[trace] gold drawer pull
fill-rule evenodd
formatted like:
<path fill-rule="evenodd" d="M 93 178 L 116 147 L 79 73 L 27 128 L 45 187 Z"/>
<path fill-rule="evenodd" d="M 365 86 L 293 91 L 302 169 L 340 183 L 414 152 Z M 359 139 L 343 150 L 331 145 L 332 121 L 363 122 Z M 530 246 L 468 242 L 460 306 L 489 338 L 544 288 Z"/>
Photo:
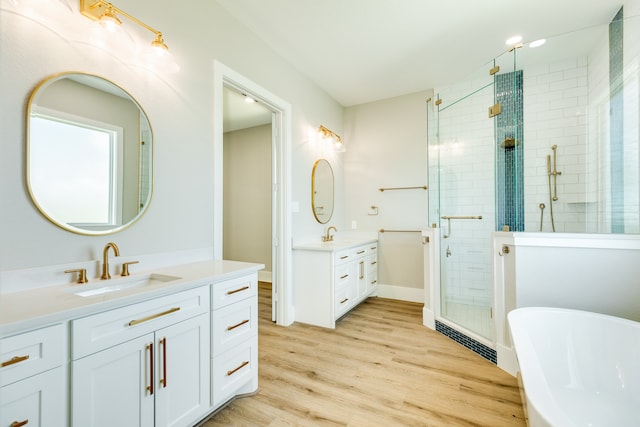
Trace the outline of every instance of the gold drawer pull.
<path fill-rule="evenodd" d="M 241 369 L 249 364 L 249 361 L 244 361 L 239 366 L 232 370 L 227 371 L 227 376 L 231 376 L 232 375 Z"/>
<path fill-rule="evenodd" d="M 247 319 L 242 321 L 237 324 L 230 326 L 226 327 L 227 331 L 231 331 L 249 322 L 251 320 Z"/>
<path fill-rule="evenodd" d="M 176 312 L 180 310 L 180 307 L 175 307 L 170 309 L 163 312 L 152 315 L 144 318 L 138 319 L 133 320 L 128 323 L 129 326 L 133 326 L 162 316 Z"/>
<path fill-rule="evenodd" d="M 4 362 L 0 365 L 0 367 L 4 367 L 19 363 L 29 359 L 30 355 L 27 355 L 23 356 L 16 356 L 9 360 Z"/>
<path fill-rule="evenodd" d="M 341 256 L 340 259 L 346 259 L 350 256 L 346 255 L 345 256 Z"/>
<path fill-rule="evenodd" d="M 27 418 L 26 420 L 20 421 L 15 421 L 11 423 L 9 427 L 21 427 L 27 425 L 29 421 Z"/>
<path fill-rule="evenodd" d="M 371 265 L 376 265 L 377 263 L 377 261 L 373 261 L 372 263 L 371 261 Z"/>
<path fill-rule="evenodd" d="M 344 300 L 340 301 L 340 304 L 342 304 L 348 301 L 349 298 L 345 298 Z"/>
<path fill-rule="evenodd" d="M 358 251 L 357 254 L 362 254 L 366 252 L 365 250 L 361 250 L 363 251 Z"/>
<path fill-rule="evenodd" d="M 226 295 L 231 295 L 239 292 L 244 291 L 250 288 L 249 286 L 245 286 L 241 288 L 235 290 L 229 291 L 226 292 Z"/>
<path fill-rule="evenodd" d="M 350 274 L 346 274 L 342 276 L 340 276 L 340 279 L 344 279 L 348 277 L 349 275 Z"/>

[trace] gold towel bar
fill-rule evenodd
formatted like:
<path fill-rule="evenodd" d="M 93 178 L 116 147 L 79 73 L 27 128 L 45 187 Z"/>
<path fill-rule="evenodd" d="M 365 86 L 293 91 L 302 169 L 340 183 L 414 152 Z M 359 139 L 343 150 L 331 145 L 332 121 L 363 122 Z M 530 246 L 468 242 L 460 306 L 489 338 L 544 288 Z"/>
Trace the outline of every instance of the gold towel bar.
<path fill-rule="evenodd" d="M 379 231 L 381 233 L 389 232 L 408 233 L 417 232 L 421 232 L 421 230 L 393 230 L 380 228 Z"/>
<path fill-rule="evenodd" d="M 387 190 L 397 190 L 416 189 L 420 189 L 427 190 L 428 188 L 425 184 L 424 186 L 407 187 L 403 187 L 383 188 L 379 188 L 379 191 L 383 192 Z"/>

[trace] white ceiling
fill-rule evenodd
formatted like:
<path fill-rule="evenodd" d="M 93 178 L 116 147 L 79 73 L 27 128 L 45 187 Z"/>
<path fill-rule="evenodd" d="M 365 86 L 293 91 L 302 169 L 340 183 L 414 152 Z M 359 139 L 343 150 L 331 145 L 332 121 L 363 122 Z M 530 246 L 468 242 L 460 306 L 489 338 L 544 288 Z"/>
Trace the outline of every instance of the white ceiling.
<path fill-rule="evenodd" d="M 272 112 L 264 105 L 258 102 L 247 103 L 245 99 L 245 95 L 235 91 L 225 86 L 223 97 L 223 107 L 224 111 L 223 118 L 223 131 L 228 132 L 266 124 L 272 122 Z"/>
<path fill-rule="evenodd" d="M 272 48 L 344 106 L 350 106 L 447 85 L 463 78 L 506 50 L 505 40 L 515 34 L 521 34 L 526 42 L 610 21 L 620 7 L 619 0 L 313 0 L 216 0 L 237 19 L 253 31 Z"/>

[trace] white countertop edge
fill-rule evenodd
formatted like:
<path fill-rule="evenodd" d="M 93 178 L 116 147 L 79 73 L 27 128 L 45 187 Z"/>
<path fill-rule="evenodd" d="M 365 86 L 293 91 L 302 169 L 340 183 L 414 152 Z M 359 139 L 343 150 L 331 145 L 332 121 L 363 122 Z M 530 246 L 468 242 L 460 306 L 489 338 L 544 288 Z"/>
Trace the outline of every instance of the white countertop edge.
<path fill-rule="evenodd" d="M 142 287 L 108 293 L 92 297 L 80 297 L 69 292 L 70 286 L 84 286 L 82 285 L 62 285 L 8 294 L 0 296 L 0 337 L 11 335 L 70 320 L 155 298 L 231 279 L 253 273 L 264 268 L 263 264 L 218 260 L 220 261 L 205 261 L 162 268 L 136 273 L 141 276 L 151 273 L 176 276 L 180 279 L 147 287 Z M 28 304 L 29 309 L 24 311 L 24 316 L 16 315 L 13 307 L 24 306 Z"/>
<path fill-rule="evenodd" d="M 364 239 L 350 240 L 338 240 L 327 242 L 312 242 L 293 245 L 293 250 L 307 250 L 332 252 L 333 251 L 347 249 L 371 243 L 377 242 L 377 238 L 362 238 Z"/>

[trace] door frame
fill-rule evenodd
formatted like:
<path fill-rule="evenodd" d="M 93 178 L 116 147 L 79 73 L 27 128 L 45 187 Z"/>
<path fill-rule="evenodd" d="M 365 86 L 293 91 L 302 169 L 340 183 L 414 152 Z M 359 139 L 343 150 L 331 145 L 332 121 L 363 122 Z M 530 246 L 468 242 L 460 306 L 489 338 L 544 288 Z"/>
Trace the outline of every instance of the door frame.
<path fill-rule="evenodd" d="M 291 262 L 292 255 L 291 174 L 291 143 L 292 127 L 291 123 L 292 111 L 290 104 L 218 61 L 214 61 L 214 92 L 213 143 L 214 147 L 213 160 L 213 203 L 214 259 L 221 260 L 223 255 L 223 138 L 223 93 L 226 86 L 251 96 L 273 111 L 272 130 L 273 137 L 272 150 L 273 202 L 272 231 L 273 275 L 272 292 L 276 324 L 287 326 L 293 323 L 292 269 Z"/>

